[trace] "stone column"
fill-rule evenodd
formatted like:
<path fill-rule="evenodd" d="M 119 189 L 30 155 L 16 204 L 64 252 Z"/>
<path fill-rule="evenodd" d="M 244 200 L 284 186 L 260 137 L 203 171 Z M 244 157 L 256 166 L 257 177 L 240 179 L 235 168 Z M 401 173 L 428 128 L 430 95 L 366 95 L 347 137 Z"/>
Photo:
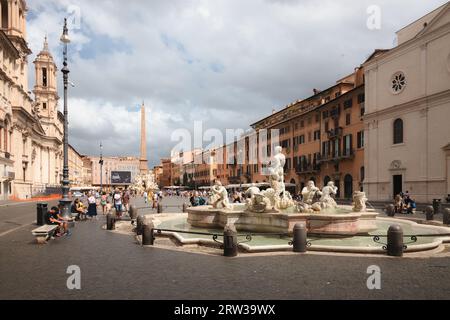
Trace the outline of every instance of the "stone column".
<path fill-rule="evenodd" d="M 26 26 L 26 22 L 27 12 L 25 11 L 23 11 L 22 16 L 22 22 L 21 20 L 22 28 L 23 38 L 26 39 L 27 37 L 27 35 L 26 30 L 27 32 Z"/>
<path fill-rule="evenodd" d="M 140 147 L 140 173 L 147 173 L 148 169 L 147 163 L 146 148 L 146 125 L 145 108 L 144 103 L 142 103 L 141 108 L 141 126 Z"/>
<path fill-rule="evenodd" d="M 13 11 L 12 13 L 13 0 L 8 0 L 8 24 L 7 28 L 10 29 L 12 28 L 13 23 L 12 19 L 13 21 Z"/>

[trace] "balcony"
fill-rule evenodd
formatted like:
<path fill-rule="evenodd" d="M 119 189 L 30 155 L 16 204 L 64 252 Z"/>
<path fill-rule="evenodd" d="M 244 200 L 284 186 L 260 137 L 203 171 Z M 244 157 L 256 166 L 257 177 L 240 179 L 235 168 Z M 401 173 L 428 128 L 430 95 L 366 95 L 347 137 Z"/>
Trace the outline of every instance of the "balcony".
<path fill-rule="evenodd" d="M 230 176 L 228 179 L 229 183 L 232 184 L 237 184 L 241 183 L 241 176 Z"/>
<path fill-rule="evenodd" d="M 11 171 L 10 171 L 7 169 L 6 168 L 3 172 L 3 179 L 7 180 L 11 180 L 10 181 L 15 179 L 15 172 Z"/>
<path fill-rule="evenodd" d="M 311 163 L 305 162 L 301 164 L 298 164 L 295 168 L 296 173 L 299 174 L 311 174 L 316 173 L 320 171 L 320 164 L 316 162 Z"/>
<path fill-rule="evenodd" d="M 335 154 L 322 154 L 318 160 L 317 160 L 319 163 L 331 161 L 337 161 L 354 158 L 354 153 L 355 155 L 354 149 L 346 149 L 341 152 L 339 149 L 339 152 Z"/>
<path fill-rule="evenodd" d="M 330 110 L 330 117 L 334 119 L 338 118 L 340 114 L 340 108 L 338 108 Z"/>
<path fill-rule="evenodd" d="M 354 149 L 344 149 L 342 153 L 339 157 L 339 159 L 349 159 L 354 158 Z"/>
<path fill-rule="evenodd" d="M 327 136 L 329 140 L 335 139 L 341 137 L 343 134 L 343 128 L 341 127 L 336 127 L 338 128 L 331 129 L 327 131 Z"/>

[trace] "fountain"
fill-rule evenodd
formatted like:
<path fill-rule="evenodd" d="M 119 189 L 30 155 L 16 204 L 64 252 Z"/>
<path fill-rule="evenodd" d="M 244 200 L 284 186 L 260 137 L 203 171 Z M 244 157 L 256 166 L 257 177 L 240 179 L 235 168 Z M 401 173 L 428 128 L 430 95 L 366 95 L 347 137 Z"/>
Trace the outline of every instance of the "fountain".
<path fill-rule="evenodd" d="M 295 202 L 289 192 L 285 190 L 284 177 L 284 171 L 285 157 L 282 153 L 282 148 L 277 146 L 268 168 L 270 187 L 266 190 L 262 191 L 254 185 L 246 191 L 247 198 L 245 204 L 229 204 L 227 190 L 221 185 L 220 181 L 216 181 L 211 190 L 212 194 L 210 200 L 211 205 L 188 208 L 188 223 L 194 227 L 209 228 L 223 228 L 227 225 L 234 225 L 237 230 L 259 233 L 266 232 L 292 233 L 293 226 L 299 222 L 305 223 L 309 234 L 313 235 L 348 236 L 367 233 L 377 229 L 375 220 L 378 213 L 367 210 L 365 204 L 366 198 L 364 192 L 356 191 L 353 197 L 354 204 L 353 208 L 346 206 L 338 206 L 333 197 L 337 192 L 337 188 L 331 180 L 322 190 L 315 186 L 313 181 L 309 181 L 301 192 L 304 201 Z"/>
<path fill-rule="evenodd" d="M 230 204 L 228 197 L 228 192 L 219 180 L 212 187 L 208 205 L 187 208 L 187 213 L 171 214 L 146 214 L 144 220 L 158 230 L 158 234 L 176 239 L 176 242 L 185 245 L 201 245 L 218 247 L 225 230 L 232 230 L 237 233 L 239 248 L 247 252 L 291 251 L 292 230 L 297 223 L 303 223 L 306 227 L 310 246 L 307 250 L 333 252 L 371 253 L 384 253 L 387 230 L 393 224 L 399 225 L 403 230 L 408 252 L 435 249 L 445 242 L 450 242 L 450 227 L 426 225 L 397 218 L 379 217 L 373 208 L 367 210 L 366 203 L 370 206 L 364 192 L 358 191 L 353 192 L 353 205 L 338 205 L 334 199 L 338 190 L 332 181 L 320 190 L 311 180 L 301 191 L 302 201 L 295 201 L 285 188 L 283 168 L 286 160 L 280 147 L 276 147 L 274 155 L 269 164 L 268 173 L 270 188 L 262 190 L 253 185 L 246 192 L 246 203 Z M 131 226 L 127 223 L 116 222 L 116 229 L 131 231 Z M 142 189 L 144 180 L 139 177 L 135 184 L 137 190 Z"/>

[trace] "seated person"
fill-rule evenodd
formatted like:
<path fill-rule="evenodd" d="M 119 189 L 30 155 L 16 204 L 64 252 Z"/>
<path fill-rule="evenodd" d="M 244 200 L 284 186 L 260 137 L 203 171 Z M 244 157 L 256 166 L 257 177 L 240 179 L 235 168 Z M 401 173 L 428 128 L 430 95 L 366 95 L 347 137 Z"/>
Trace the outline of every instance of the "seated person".
<path fill-rule="evenodd" d="M 76 220 L 78 220 L 78 215 L 79 215 L 77 211 L 76 204 L 77 203 L 75 203 L 77 199 L 71 204 L 71 210 L 70 208 L 71 215 L 72 217 L 76 217 Z"/>
<path fill-rule="evenodd" d="M 406 207 L 407 213 L 408 214 L 413 214 L 413 212 L 416 208 L 416 202 L 408 196 L 407 197 L 405 200 Z"/>
<path fill-rule="evenodd" d="M 77 214 L 76 217 L 77 221 L 78 220 L 86 219 L 86 211 L 82 202 L 77 197 L 74 201 L 72 208 L 73 212 Z"/>
<path fill-rule="evenodd" d="M 400 194 L 399 194 L 395 196 L 394 203 L 395 212 L 398 213 L 403 213 L 403 199 Z"/>
<path fill-rule="evenodd" d="M 60 216 L 60 212 L 58 208 L 59 207 L 52 207 L 50 211 L 49 210 L 47 214 L 48 220 L 48 224 L 53 225 L 58 225 L 58 227 L 55 232 L 54 235 L 59 236 L 66 234 L 66 235 L 70 235 L 70 231 L 69 230 L 67 221 L 66 221 Z"/>
<path fill-rule="evenodd" d="M 190 200 L 189 200 L 192 206 L 197 206 L 197 202 L 195 197 L 193 194 L 190 198 Z"/>

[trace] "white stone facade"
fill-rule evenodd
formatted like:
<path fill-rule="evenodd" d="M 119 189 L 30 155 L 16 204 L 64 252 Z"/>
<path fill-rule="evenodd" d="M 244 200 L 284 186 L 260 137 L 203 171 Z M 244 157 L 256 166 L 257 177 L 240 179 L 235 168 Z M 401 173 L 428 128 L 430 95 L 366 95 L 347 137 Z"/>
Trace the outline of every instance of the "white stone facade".
<path fill-rule="evenodd" d="M 33 92 L 35 96 L 33 100 L 28 84 L 28 56 L 31 52 L 27 45 L 26 38 L 26 15 L 27 9 L 25 0 L 12 1 L 6 0 L 0 0 L 0 58 L 0 187 L 0 200 L 12 198 L 29 198 L 44 191 L 49 187 L 57 187 L 60 183 L 62 172 L 62 131 L 63 117 L 57 108 L 58 101 L 57 88 L 56 66 L 48 49 L 47 41 L 45 41 L 43 50 L 39 53 L 35 61 L 36 81 Z"/>
<path fill-rule="evenodd" d="M 390 50 L 370 59 L 364 64 L 366 84 L 365 88 L 366 106 L 365 125 L 365 161 L 366 175 L 363 188 L 369 200 L 392 200 L 395 192 L 408 191 L 417 202 L 430 202 L 435 198 L 445 199 L 450 192 L 450 11 L 450 4 L 447 3 L 398 32 L 399 45 Z M 394 126 L 396 130 L 396 142 L 394 138 Z M 401 130 L 402 137 L 398 136 Z"/>

